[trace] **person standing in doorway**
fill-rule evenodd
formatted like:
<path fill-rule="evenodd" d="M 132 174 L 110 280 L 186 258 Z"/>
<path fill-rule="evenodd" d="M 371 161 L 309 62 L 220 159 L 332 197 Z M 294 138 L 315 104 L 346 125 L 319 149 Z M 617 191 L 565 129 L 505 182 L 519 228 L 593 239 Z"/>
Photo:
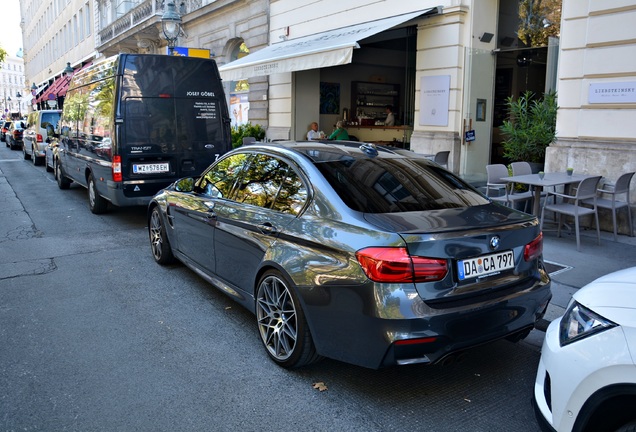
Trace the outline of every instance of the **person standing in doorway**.
<path fill-rule="evenodd" d="M 390 105 L 386 105 L 385 110 L 387 116 L 384 123 L 385 126 L 394 126 L 395 124 L 395 120 L 393 111 L 393 107 Z"/>

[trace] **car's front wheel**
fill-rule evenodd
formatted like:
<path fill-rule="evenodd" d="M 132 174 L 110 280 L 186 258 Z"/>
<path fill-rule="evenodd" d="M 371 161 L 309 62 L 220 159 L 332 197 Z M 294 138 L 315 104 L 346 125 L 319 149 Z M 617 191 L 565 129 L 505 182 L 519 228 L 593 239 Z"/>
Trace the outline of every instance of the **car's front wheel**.
<path fill-rule="evenodd" d="M 106 212 L 108 208 L 108 201 L 99 195 L 93 175 L 89 173 L 88 181 L 88 185 L 89 205 L 90 211 L 94 214 L 102 214 Z"/>
<path fill-rule="evenodd" d="M 152 254 L 155 260 L 158 264 L 165 265 L 174 262 L 174 256 L 172 252 L 160 212 L 159 207 L 154 207 L 151 213 L 148 229 L 149 229 L 149 237 Z"/>
<path fill-rule="evenodd" d="M 22 146 L 23 157 L 25 161 L 26 160 L 31 159 L 31 155 L 29 155 L 26 151 L 26 146 L 24 143 Z"/>
<path fill-rule="evenodd" d="M 305 316 L 296 293 L 280 272 L 271 269 L 263 275 L 259 282 L 256 294 L 256 310 L 258 329 L 263 343 L 270 358 L 279 365 L 286 368 L 295 368 L 307 365 L 321 359 L 316 350 L 307 323 Z"/>

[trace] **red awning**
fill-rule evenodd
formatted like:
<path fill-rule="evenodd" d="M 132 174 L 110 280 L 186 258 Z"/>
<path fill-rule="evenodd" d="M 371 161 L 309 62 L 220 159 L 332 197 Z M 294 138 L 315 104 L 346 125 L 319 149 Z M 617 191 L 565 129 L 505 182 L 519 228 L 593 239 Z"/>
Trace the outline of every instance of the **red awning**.
<path fill-rule="evenodd" d="M 57 97 L 65 95 L 69 85 L 70 81 L 70 76 L 63 76 L 52 83 L 46 91 L 43 92 L 41 96 L 37 98 L 37 102 L 41 102 L 49 100 L 57 100 Z"/>

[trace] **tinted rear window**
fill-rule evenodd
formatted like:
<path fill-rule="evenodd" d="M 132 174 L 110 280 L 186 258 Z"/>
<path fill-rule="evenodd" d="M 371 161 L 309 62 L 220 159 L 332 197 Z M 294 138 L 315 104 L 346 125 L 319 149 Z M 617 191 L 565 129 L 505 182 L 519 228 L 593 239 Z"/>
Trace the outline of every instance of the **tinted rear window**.
<path fill-rule="evenodd" d="M 391 213 L 411 211 L 419 211 L 466 207 L 487 204 L 488 200 L 464 181 L 438 166 L 422 160 L 401 158 L 348 158 L 325 162 L 314 163 L 344 202 L 353 210 L 368 213 Z"/>
<path fill-rule="evenodd" d="M 41 122 L 40 127 L 46 129 L 48 125 L 52 125 L 55 130 L 57 128 L 58 122 L 60 118 L 60 113 L 55 113 L 50 112 L 46 113 L 42 113 L 41 118 Z"/>

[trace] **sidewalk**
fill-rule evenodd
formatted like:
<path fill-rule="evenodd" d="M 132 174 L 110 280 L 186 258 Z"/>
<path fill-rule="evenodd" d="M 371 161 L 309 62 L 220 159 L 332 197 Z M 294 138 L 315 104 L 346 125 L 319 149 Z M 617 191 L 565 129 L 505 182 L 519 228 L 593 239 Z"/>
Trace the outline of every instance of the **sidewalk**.
<path fill-rule="evenodd" d="M 525 342 L 539 349 L 543 341 L 543 333 L 551 321 L 563 315 L 573 293 L 587 284 L 601 276 L 625 268 L 636 266 L 636 237 L 630 237 L 625 234 L 619 234 L 617 240 L 613 240 L 613 233 L 601 231 L 601 245 L 599 246 L 596 239 L 596 230 L 584 229 L 581 233 L 581 251 L 576 251 L 576 238 L 574 232 L 562 231 L 562 237 L 558 238 L 555 231 L 544 231 L 544 259 L 552 280 L 552 292 L 553 296 L 543 320 L 537 326 Z"/>

